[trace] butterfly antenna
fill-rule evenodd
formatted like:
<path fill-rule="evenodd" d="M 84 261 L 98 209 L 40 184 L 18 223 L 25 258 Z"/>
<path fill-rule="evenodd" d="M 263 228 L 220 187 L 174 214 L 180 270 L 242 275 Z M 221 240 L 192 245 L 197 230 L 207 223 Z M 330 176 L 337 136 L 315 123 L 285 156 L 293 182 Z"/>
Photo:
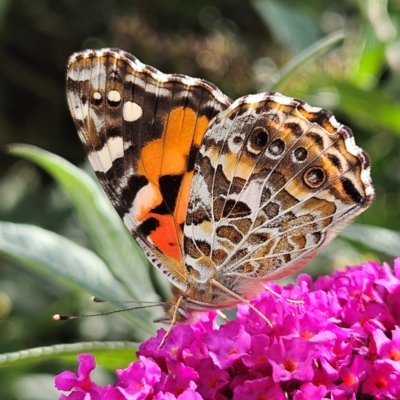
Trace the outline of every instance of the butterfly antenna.
<path fill-rule="evenodd" d="M 143 304 L 151 306 L 162 306 L 166 303 L 162 302 L 152 302 L 148 301 L 130 300 L 114 300 L 104 299 L 100 297 L 96 296 L 94 296 L 90 299 L 94 302 L 99 303 L 105 303 L 103 302 L 112 303 L 123 303 L 128 304 L 132 303 L 139 304 Z"/>
<path fill-rule="evenodd" d="M 137 301 L 133 300 L 129 301 L 109 300 L 103 299 L 99 297 L 95 296 L 91 300 L 97 303 L 130 303 L 141 304 L 141 305 L 133 307 L 105 312 L 93 314 L 83 315 L 69 315 L 57 314 L 53 315 L 53 320 L 59 321 L 64 320 L 68 320 L 84 318 L 102 316 L 128 311 L 147 308 L 155 307 L 159 306 L 163 306 L 166 304 L 163 302 L 155 302 Z"/>

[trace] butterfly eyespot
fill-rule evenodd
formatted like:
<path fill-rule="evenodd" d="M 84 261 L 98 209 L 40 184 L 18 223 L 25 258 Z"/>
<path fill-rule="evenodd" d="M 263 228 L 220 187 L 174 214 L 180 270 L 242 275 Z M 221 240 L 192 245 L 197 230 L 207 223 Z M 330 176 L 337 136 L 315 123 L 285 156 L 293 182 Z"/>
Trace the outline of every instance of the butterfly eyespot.
<path fill-rule="evenodd" d="M 113 107 L 114 107 L 118 106 L 121 102 L 121 97 L 120 93 L 116 90 L 112 90 L 110 91 L 109 91 L 107 96 L 108 104 Z"/>
<path fill-rule="evenodd" d="M 267 131 L 263 128 L 259 127 L 254 129 L 252 133 L 251 133 L 248 141 L 247 148 L 249 152 L 254 154 L 257 155 L 261 152 L 266 145 L 268 141 L 268 135 Z"/>
<path fill-rule="evenodd" d="M 302 162 L 306 160 L 308 156 L 308 150 L 303 147 L 299 147 L 295 149 L 292 154 L 292 160 L 295 162 Z"/>
<path fill-rule="evenodd" d="M 284 152 L 285 148 L 285 144 L 283 140 L 278 138 L 279 139 L 276 139 L 269 145 L 268 150 L 270 154 L 274 156 L 278 156 L 282 154 Z"/>
<path fill-rule="evenodd" d="M 313 189 L 318 188 L 323 185 L 326 179 L 326 175 L 324 170 L 322 168 L 318 167 L 313 167 L 311 168 L 310 168 L 304 173 L 303 178 L 304 182 L 308 187 L 313 188 Z"/>
<path fill-rule="evenodd" d="M 243 136 L 242 138 L 239 134 L 228 139 L 228 143 L 230 151 L 234 153 L 238 153 L 243 151 L 242 147 L 243 145 Z"/>
<path fill-rule="evenodd" d="M 101 105 L 103 101 L 103 97 L 101 93 L 97 91 L 94 91 L 91 97 L 91 103 L 93 106 L 97 106 Z"/>

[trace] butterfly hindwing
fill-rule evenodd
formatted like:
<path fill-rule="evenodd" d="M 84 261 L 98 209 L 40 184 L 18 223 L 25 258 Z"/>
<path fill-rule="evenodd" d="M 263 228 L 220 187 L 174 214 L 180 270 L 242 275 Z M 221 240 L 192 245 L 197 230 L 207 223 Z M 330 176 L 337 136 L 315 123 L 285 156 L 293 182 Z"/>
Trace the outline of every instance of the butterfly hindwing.
<path fill-rule="evenodd" d="M 309 106 L 302 102 L 277 94 L 266 94 L 246 96 L 234 102 L 231 107 L 217 116 L 206 133 L 197 158 L 184 234 L 186 264 L 205 276 L 204 268 L 224 271 L 223 277 L 236 277 L 245 282 L 246 278 L 259 280 L 274 279 L 288 275 L 306 264 L 316 253 L 318 249 L 329 241 L 336 230 L 365 209 L 373 200 L 373 191 L 369 177 L 369 160 L 367 155 L 355 145 L 351 131 L 337 122 L 329 111 Z"/>
<path fill-rule="evenodd" d="M 67 91 L 70 110 L 91 164 L 105 191 L 119 214 L 140 246 L 156 267 L 169 277 L 176 286 L 184 288 L 187 273 L 183 263 L 183 226 L 185 219 L 195 159 L 204 134 L 211 119 L 232 102 L 213 85 L 205 81 L 181 75 L 166 75 L 151 67 L 143 64 L 133 56 L 120 50 L 104 49 L 99 51 L 89 50 L 73 55 L 70 60 L 67 75 Z"/>

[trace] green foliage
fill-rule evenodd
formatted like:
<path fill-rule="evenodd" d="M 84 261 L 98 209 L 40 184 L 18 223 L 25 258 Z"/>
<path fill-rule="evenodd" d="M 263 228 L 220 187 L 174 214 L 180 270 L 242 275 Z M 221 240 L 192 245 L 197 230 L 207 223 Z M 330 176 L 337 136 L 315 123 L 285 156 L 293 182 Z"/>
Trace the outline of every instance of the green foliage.
<path fill-rule="evenodd" d="M 64 344 L 30 349 L 12 353 L 7 353 L 0 355 L 0 368 L 7 368 L 19 366 L 26 366 L 33 363 L 57 359 L 70 364 L 74 365 L 79 354 L 89 352 L 95 356 L 97 364 L 112 371 L 127 365 L 136 359 L 136 352 L 140 346 L 136 343 L 130 342 L 109 342 L 104 341 L 100 342 L 86 342 L 70 344 Z"/>
<path fill-rule="evenodd" d="M 110 282 L 107 290 L 114 285 L 114 290 L 107 295 L 107 291 L 102 296 L 118 295 L 128 299 L 131 295 L 135 299 L 142 299 L 146 295 L 147 299 L 157 301 L 157 295 L 150 296 L 154 291 L 148 272 L 148 261 L 135 243 L 114 209 L 98 185 L 85 173 L 61 158 L 45 151 L 31 146 L 13 145 L 9 147 L 10 153 L 31 160 L 46 170 L 57 182 L 62 188 L 74 206 L 80 221 L 97 253 L 107 264 L 117 278 Z M 87 279 L 92 291 L 100 282 L 92 276 Z M 98 268 L 93 263 L 93 270 L 101 270 L 101 264 Z M 123 290 L 118 280 L 125 286 L 127 290 Z M 74 270 L 72 277 L 78 272 Z M 106 276 L 105 282 L 110 278 Z"/>
<path fill-rule="evenodd" d="M 120 47 L 165 72 L 182 73 L 207 79 L 216 84 L 232 98 L 273 88 L 314 105 L 334 110 L 337 120 L 352 127 L 357 143 L 371 155 L 376 200 L 369 210 L 327 247 L 304 271 L 315 276 L 330 272 L 332 268 L 373 258 L 384 261 L 399 255 L 400 217 L 400 81 L 399 38 L 400 6 L 395 0 L 322 2 L 317 0 L 253 0 L 249 3 L 230 0 L 188 2 L 184 0 L 161 2 L 156 0 L 83 2 L 79 0 L 58 0 L 54 2 L 36 2 L 34 8 L 29 0 L 1 1 L 0 8 L 1 61 L 0 76 L 0 130 L 2 143 L 23 142 L 49 149 L 50 153 L 33 146 L 13 145 L 2 159 L 0 192 L 0 250 L 0 399 L 54 399 L 56 394 L 38 388 L 50 386 L 54 375 L 71 365 L 75 368 L 76 355 L 86 351 L 94 353 L 99 364 L 110 370 L 125 367 L 133 358 L 137 345 L 124 340 L 142 341 L 158 328 L 151 320 L 161 312 L 160 308 L 140 310 L 105 317 L 55 323 L 50 319 L 54 313 L 89 314 L 112 310 L 109 306 L 89 303 L 88 296 L 97 295 L 111 299 L 156 301 L 168 297 L 168 283 L 150 266 L 92 176 L 68 162 L 83 163 L 83 151 L 67 111 L 64 83 L 65 65 L 70 53 L 89 47 Z"/>

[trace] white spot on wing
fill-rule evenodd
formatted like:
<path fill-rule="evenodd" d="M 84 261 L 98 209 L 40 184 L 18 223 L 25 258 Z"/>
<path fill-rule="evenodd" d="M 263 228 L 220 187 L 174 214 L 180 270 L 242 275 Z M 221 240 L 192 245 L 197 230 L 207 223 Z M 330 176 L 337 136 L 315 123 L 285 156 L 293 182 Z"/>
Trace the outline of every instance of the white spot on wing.
<path fill-rule="evenodd" d="M 112 102 L 119 102 L 121 100 L 121 96 L 119 92 L 116 90 L 110 90 L 108 94 L 108 100 Z"/>
<path fill-rule="evenodd" d="M 88 157 L 91 164 L 94 170 L 100 172 L 107 172 L 112 166 L 113 161 L 123 156 L 124 154 L 123 141 L 122 137 L 112 137 L 106 143 L 101 150 L 95 152 L 91 152 Z"/>
<path fill-rule="evenodd" d="M 138 120 L 142 115 L 142 108 L 137 104 L 133 102 L 129 101 L 128 101 L 124 104 L 123 109 L 123 117 L 125 121 L 132 122 Z"/>
<path fill-rule="evenodd" d="M 136 221 L 143 221 L 143 213 L 147 212 L 146 210 L 150 209 L 154 207 L 158 204 L 159 198 L 158 189 L 154 187 L 155 186 L 150 183 L 141 188 L 137 193 L 132 205 L 130 209 L 130 213 Z"/>
<path fill-rule="evenodd" d="M 104 90 L 106 82 L 106 68 L 101 62 L 97 62 L 93 64 L 92 69 L 91 82 L 94 89 L 102 89 Z"/>
<path fill-rule="evenodd" d="M 76 93 L 70 92 L 68 94 L 69 105 L 75 119 L 83 121 L 88 115 L 89 111 L 89 107 L 88 103 L 82 104 L 80 97 Z"/>
<path fill-rule="evenodd" d="M 135 83 L 135 76 L 131 74 L 126 74 L 125 79 L 126 82 L 130 82 Z M 139 81 L 143 82 L 142 80 Z"/>
<path fill-rule="evenodd" d="M 85 72 L 87 72 L 87 69 L 80 70 L 75 68 L 68 70 L 68 78 L 74 81 L 81 81 L 90 79 L 87 77 L 86 79 L 86 75 Z M 83 77 L 79 74 L 83 73 Z"/>

